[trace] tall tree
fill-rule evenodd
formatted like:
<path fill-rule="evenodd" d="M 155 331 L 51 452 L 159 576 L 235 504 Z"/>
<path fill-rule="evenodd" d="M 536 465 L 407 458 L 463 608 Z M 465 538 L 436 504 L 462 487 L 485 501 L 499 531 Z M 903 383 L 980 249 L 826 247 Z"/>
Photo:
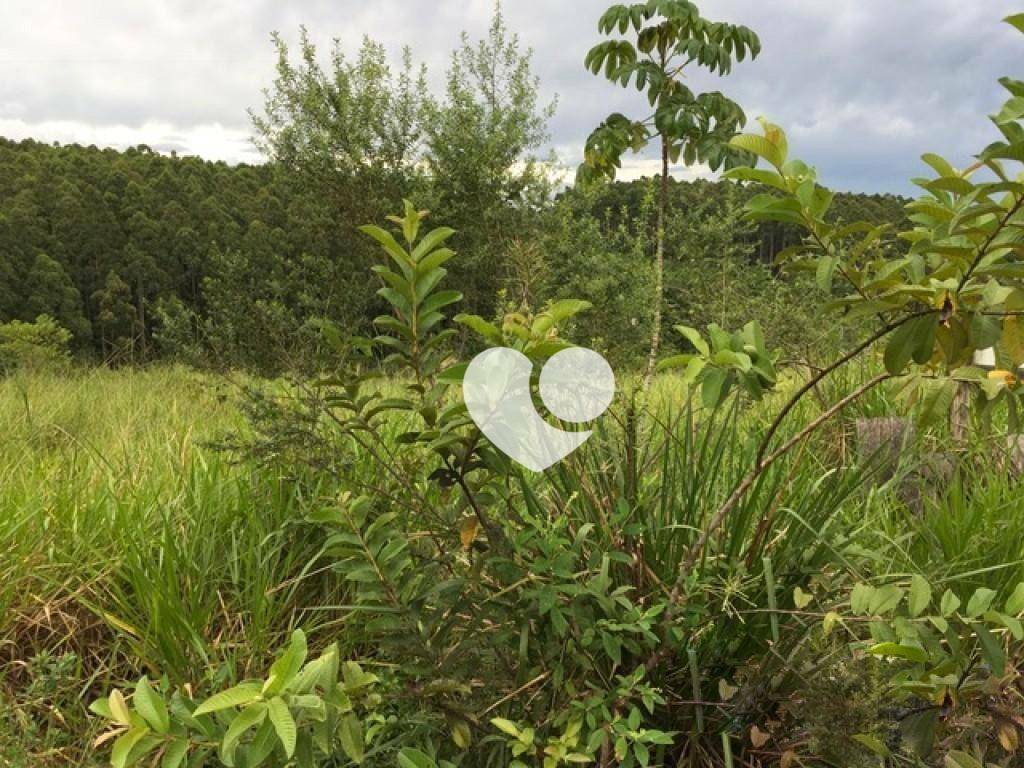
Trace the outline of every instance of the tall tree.
<path fill-rule="evenodd" d="M 751 157 L 728 146 L 729 139 L 747 122 L 740 106 L 719 92 L 694 93 L 683 80 L 695 66 L 723 76 L 731 71 L 733 61 L 758 56 L 761 42 L 753 31 L 744 26 L 710 21 L 689 0 L 650 0 L 641 4 L 611 6 L 599 21 L 599 31 L 606 36 L 617 32 L 620 38 L 600 43 L 589 51 L 584 64 L 594 74 L 602 73 L 610 80 L 627 88 L 631 83 L 647 96 L 654 113 L 643 119 L 633 120 L 619 113 L 612 114 L 588 138 L 579 177 L 583 183 L 596 177 L 614 178 L 626 151 L 640 152 L 656 139 L 660 146 L 661 173 L 656 226 L 654 317 L 645 380 L 648 385 L 653 374 L 661 341 L 664 278 L 665 231 L 669 191 L 668 182 L 670 165 L 682 161 L 687 166 L 703 162 L 713 169 L 751 161 Z"/>
<path fill-rule="evenodd" d="M 461 257 L 453 268 L 453 279 L 465 290 L 467 311 L 489 314 L 493 311 L 511 239 L 526 237 L 537 223 L 532 214 L 547 203 L 552 189 L 546 171 L 535 155 L 548 139 L 547 122 L 554 113 L 555 103 L 541 104 L 539 79 L 531 72 L 532 51 L 522 49 L 518 37 L 508 30 L 498 2 L 487 36 L 474 44 L 464 32 L 461 45 L 452 55 L 444 98 L 429 104 L 424 125 L 427 147 L 426 158 L 433 188 L 432 218 L 459 231 L 458 246 Z"/>

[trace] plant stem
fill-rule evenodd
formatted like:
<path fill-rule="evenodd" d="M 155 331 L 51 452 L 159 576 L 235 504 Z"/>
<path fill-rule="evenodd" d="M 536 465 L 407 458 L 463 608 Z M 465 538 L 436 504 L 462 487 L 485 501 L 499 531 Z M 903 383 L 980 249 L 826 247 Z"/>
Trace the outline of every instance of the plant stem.
<path fill-rule="evenodd" d="M 658 200 L 655 265 L 654 314 L 652 326 L 651 344 L 644 381 L 644 390 L 649 389 L 655 370 L 661 341 L 664 285 L 664 261 L 666 216 L 669 187 L 668 177 L 669 169 L 669 151 L 668 140 L 663 136 L 661 141 L 662 159 L 662 170 Z"/>
<path fill-rule="evenodd" d="M 760 444 L 755 462 L 759 464 L 764 459 L 772 440 L 785 419 L 798 404 L 806 394 L 816 388 L 825 378 L 857 357 L 883 338 L 913 319 L 936 311 L 930 310 L 912 314 L 886 325 L 852 350 L 828 366 L 819 370 L 792 396 L 773 421 Z"/>

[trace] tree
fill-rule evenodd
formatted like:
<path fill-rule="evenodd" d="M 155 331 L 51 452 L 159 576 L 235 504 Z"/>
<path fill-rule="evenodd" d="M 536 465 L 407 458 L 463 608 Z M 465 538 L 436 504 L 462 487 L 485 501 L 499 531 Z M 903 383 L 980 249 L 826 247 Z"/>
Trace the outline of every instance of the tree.
<path fill-rule="evenodd" d="M 32 317 L 47 315 L 55 320 L 65 329 L 71 333 L 76 345 L 80 347 L 87 345 L 91 340 L 91 328 L 83 313 L 82 302 L 79 292 L 60 263 L 43 253 L 38 253 L 24 282 L 23 314 L 27 314 Z"/>
<path fill-rule="evenodd" d="M 358 221 L 380 214 L 414 186 L 419 173 L 419 150 L 426 85 L 424 68 L 415 69 L 409 50 L 404 50 L 401 73 L 395 78 L 382 45 L 365 38 L 354 61 L 347 60 L 337 40 L 330 54 L 331 69 L 325 70 L 317 59 L 317 50 L 305 28 L 301 30 L 299 63 L 292 64 L 290 50 L 278 34 L 273 37 L 278 59 L 277 76 L 272 89 L 265 91 L 264 115 L 251 114 L 260 147 L 273 161 L 300 175 L 305 183 L 314 185 L 318 194 L 332 203 L 335 215 L 343 213 L 349 220 Z"/>
<path fill-rule="evenodd" d="M 135 339 L 141 330 L 136 326 L 137 318 L 136 308 L 133 303 L 131 288 L 112 270 L 108 275 L 103 287 L 94 293 L 92 299 L 99 311 L 93 328 L 98 332 L 100 347 L 106 359 L 111 361 L 129 358 L 133 355 Z"/>
<path fill-rule="evenodd" d="M 555 104 L 540 105 L 539 81 L 531 71 L 532 51 L 521 51 L 518 37 L 510 33 L 502 16 L 500 3 L 496 3 L 494 15 L 487 37 L 473 45 L 463 32 L 461 47 L 452 54 L 444 99 L 428 103 L 425 122 L 426 154 L 434 199 L 432 218 L 459 231 L 460 260 L 452 277 L 467 291 L 469 309 L 490 315 L 504 275 L 504 258 L 513 238 L 529 239 L 537 235 L 536 211 L 548 204 L 551 188 L 545 169 L 534 155 L 548 139 L 547 122 L 554 113 Z"/>
<path fill-rule="evenodd" d="M 632 120 L 619 113 L 612 114 L 588 138 L 579 177 L 583 182 L 599 177 L 614 178 L 626 151 L 640 152 L 655 138 L 660 145 L 661 175 L 657 211 L 654 314 L 646 376 L 649 385 L 660 349 L 664 284 L 664 254 L 670 163 L 706 163 L 713 170 L 749 162 L 749 155 L 730 148 L 727 141 L 747 122 L 741 107 L 717 91 L 695 94 L 682 80 L 694 65 L 723 76 L 730 72 L 734 59 L 755 58 L 761 50 L 758 36 L 745 26 L 710 21 L 701 16 L 697 7 L 687 0 L 651 0 L 647 3 L 613 6 L 599 19 L 599 31 L 604 35 L 632 33 L 632 39 L 607 40 L 591 49 L 584 62 L 589 70 L 627 88 L 632 82 L 639 91 L 645 92 L 654 114 L 642 120 Z"/>

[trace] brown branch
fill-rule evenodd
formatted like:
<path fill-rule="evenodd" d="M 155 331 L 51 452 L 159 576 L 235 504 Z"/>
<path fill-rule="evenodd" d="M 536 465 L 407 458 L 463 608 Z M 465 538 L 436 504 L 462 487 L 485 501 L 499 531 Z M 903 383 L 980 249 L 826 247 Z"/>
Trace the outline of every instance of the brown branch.
<path fill-rule="evenodd" d="M 900 320 L 888 324 L 855 348 L 830 365 L 817 371 L 791 398 L 782 409 L 773 421 L 759 446 L 755 462 L 760 464 L 767 453 L 772 440 L 786 418 L 804 396 L 831 374 L 857 357 L 883 338 L 913 319 L 935 312 L 935 310 L 929 310 L 908 315 Z"/>

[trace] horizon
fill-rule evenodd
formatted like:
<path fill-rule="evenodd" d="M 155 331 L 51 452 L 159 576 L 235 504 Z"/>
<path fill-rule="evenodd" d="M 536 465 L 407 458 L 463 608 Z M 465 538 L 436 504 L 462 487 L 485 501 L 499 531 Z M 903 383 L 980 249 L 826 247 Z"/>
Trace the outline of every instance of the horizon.
<path fill-rule="evenodd" d="M 171 0 L 152 17 L 127 3 L 80 3 L 70 10 L 55 0 L 15 1 L 0 12 L 0 60 L 11 74 L 0 86 L 0 136 L 122 149 L 137 146 L 231 163 L 259 163 L 247 110 L 261 110 L 262 90 L 272 85 L 274 57 L 269 35 L 276 29 L 293 48 L 301 24 L 307 26 L 323 60 L 333 37 L 350 56 L 364 35 L 383 44 L 394 63 L 404 45 L 410 47 L 415 62 L 426 64 L 432 91 L 442 82 L 447 58 L 463 29 L 474 39 L 485 33 L 492 13 L 491 1 L 434 3 L 429 14 L 409 13 L 409 5 L 390 0 L 367 9 L 351 0 L 329 5 L 312 0 L 285 8 L 229 4 L 212 13 L 184 0 Z M 703 10 L 725 21 L 742 21 L 760 34 L 765 48 L 758 60 L 739 63 L 727 78 L 696 77 L 696 85 L 719 88 L 740 102 L 750 119 L 764 115 L 788 129 L 796 152 L 818 168 L 828 187 L 853 192 L 913 194 L 911 179 L 924 171 L 919 155 L 932 151 L 963 167 L 997 135 L 994 127 L 977 115 L 995 112 L 1000 103 L 999 67 L 1015 54 L 1013 32 L 1000 22 L 1014 7 L 1010 0 L 992 0 L 967 7 L 953 0 L 932 3 L 916 0 L 899 5 L 847 0 L 827 9 L 806 0 L 786 0 L 767 9 L 749 0 L 723 0 Z M 644 105 L 636 92 L 612 88 L 583 69 L 584 51 L 600 38 L 595 28 L 604 3 L 587 0 L 573 8 L 547 8 L 537 3 L 506 4 L 502 11 L 510 28 L 533 53 L 533 70 L 540 80 L 543 102 L 559 98 L 546 148 L 570 174 L 580 160 L 586 134 L 611 111 L 636 112 Z M 645 154 L 623 164 L 624 180 L 656 174 L 657 159 Z M 707 169 L 675 167 L 675 178 L 709 177 Z"/>

